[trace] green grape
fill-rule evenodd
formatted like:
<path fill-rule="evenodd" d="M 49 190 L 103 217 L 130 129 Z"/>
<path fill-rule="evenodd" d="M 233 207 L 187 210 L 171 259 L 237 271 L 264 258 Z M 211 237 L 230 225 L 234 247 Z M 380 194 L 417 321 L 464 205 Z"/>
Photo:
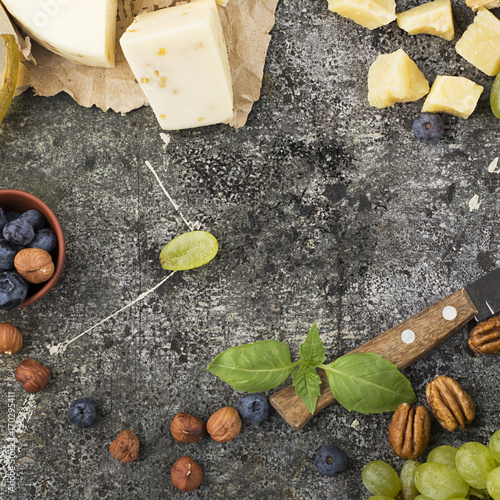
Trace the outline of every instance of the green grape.
<path fill-rule="evenodd" d="M 218 243 L 215 237 L 210 233 L 203 231 L 191 231 L 180 235 L 174 239 L 163 248 L 160 255 L 160 263 L 164 269 L 173 271 L 188 270 L 203 266 L 212 260 L 218 252 Z"/>
<path fill-rule="evenodd" d="M 488 448 L 495 461 L 500 463 L 500 430 L 497 430 L 491 437 L 488 446 Z"/>
<path fill-rule="evenodd" d="M 454 497 L 466 497 L 469 490 L 469 485 L 461 478 L 456 469 L 448 465 L 436 462 L 427 462 L 418 467 L 415 473 L 415 484 L 419 492 L 433 500 L 447 500 Z"/>
<path fill-rule="evenodd" d="M 379 496 L 387 496 L 394 499 L 401 489 L 401 481 L 396 471 L 388 464 L 380 460 L 376 460 L 370 462 L 364 466 L 361 473 L 362 481 L 364 485 L 372 495 Z"/>
<path fill-rule="evenodd" d="M 394 497 L 390 497 L 383 495 L 379 495 L 375 496 L 372 496 L 367 499 L 368 500 L 394 500 Z"/>
<path fill-rule="evenodd" d="M 498 73 L 493 83 L 490 95 L 490 103 L 493 113 L 496 117 L 500 119 L 500 73 Z"/>
<path fill-rule="evenodd" d="M 416 488 L 414 480 L 414 476 L 416 469 L 422 464 L 415 460 L 407 460 L 403 465 L 400 473 L 401 487 L 401 491 L 403 500 L 414 500 L 418 494 L 418 490 Z"/>
<path fill-rule="evenodd" d="M 488 475 L 486 481 L 487 490 L 489 494 L 493 500 L 500 500 L 500 467 L 497 467 L 491 471 Z"/>
<path fill-rule="evenodd" d="M 441 445 L 436 447 L 430 451 L 427 458 L 427 462 L 437 462 L 445 464 L 450 466 L 455 467 L 455 457 L 458 449 L 452 446 L 445 445 Z"/>
<path fill-rule="evenodd" d="M 455 459 L 456 468 L 461 477 L 471 486 L 478 489 L 484 489 L 486 486 L 486 478 L 490 471 L 496 467 L 496 463 L 488 450 L 488 448 L 482 444 L 477 442 L 467 442 L 461 446 L 457 452 Z"/>

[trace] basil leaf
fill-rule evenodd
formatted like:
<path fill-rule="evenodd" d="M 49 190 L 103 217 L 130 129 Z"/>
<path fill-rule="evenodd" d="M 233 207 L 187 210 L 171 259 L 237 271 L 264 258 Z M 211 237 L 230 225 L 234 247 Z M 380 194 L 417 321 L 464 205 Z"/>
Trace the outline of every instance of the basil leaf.
<path fill-rule="evenodd" d="M 296 393 L 302 400 L 311 414 L 313 414 L 316 408 L 317 400 L 320 394 L 320 388 L 321 380 L 314 367 L 312 367 L 306 363 L 301 362 L 293 374 L 292 379 L 292 384 L 294 385 Z"/>
<path fill-rule="evenodd" d="M 248 392 L 262 392 L 273 388 L 284 382 L 299 362 L 292 363 L 288 346 L 284 343 L 273 340 L 259 341 L 245 345 L 232 347 L 217 356 L 207 368 L 212 373 L 216 375 L 237 390 Z"/>
<path fill-rule="evenodd" d="M 399 405 L 404 402 L 411 404 L 416 401 L 416 396 L 409 382 L 397 368 L 394 364 L 383 358 L 379 354 L 367 353 L 354 353 L 340 357 L 330 364 L 321 366 L 326 372 L 331 391 L 338 402 L 350 411 L 354 410 L 364 414 L 379 413 L 396 410 Z"/>
<path fill-rule="evenodd" d="M 168 243 L 162 250 L 159 257 L 161 265 L 164 269 L 174 271 L 189 270 L 203 266 L 212 260 L 216 255 L 218 251 L 218 243 L 215 237 L 211 234 L 205 231 L 191 231 L 178 236 Z"/>
<path fill-rule="evenodd" d="M 306 362 L 311 366 L 316 367 L 325 361 L 325 350 L 322 342 L 320 339 L 318 330 L 315 323 L 310 330 L 305 340 L 300 347 L 300 355 L 301 363 Z"/>

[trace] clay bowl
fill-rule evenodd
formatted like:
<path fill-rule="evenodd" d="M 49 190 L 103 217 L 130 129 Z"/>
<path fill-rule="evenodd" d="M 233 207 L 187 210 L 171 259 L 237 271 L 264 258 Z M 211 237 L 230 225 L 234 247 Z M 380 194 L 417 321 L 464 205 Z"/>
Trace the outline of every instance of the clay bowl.
<path fill-rule="evenodd" d="M 45 203 L 35 196 L 24 191 L 10 190 L 0 190 L 0 207 L 5 211 L 16 211 L 22 213 L 31 209 L 35 209 L 42 213 L 46 221 L 45 227 L 52 229 L 56 234 L 58 242 L 57 246 L 51 253 L 55 267 L 55 271 L 52 277 L 47 281 L 38 285 L 30 284 L 27 297 L 19 307 L 25 307 L 39 300 L 47 294 L 54 286 L 57 282 L 63 269 L 66 253 L 65 241 L 61 226 L 56 216 L 53 212 Z"/>

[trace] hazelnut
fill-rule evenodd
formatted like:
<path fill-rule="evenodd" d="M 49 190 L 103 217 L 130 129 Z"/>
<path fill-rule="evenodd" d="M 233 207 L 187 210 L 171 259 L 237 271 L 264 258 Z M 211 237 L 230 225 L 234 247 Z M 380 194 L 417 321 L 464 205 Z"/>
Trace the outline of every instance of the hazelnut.
<path fill-rule="evenodd" d="M 23 341 L 22 335 L 20 331 L 15 327 L 9 323 L 0 323 L 0 352 L 10 355 L 17 353 L 21 349 Z"/>
<path fill-rule="evenodd" d="M 237 409 L 233 407 L 223 407 L 211 416 L 207 423 L 207 431 L 216 442 L 225 443 L 236 437 L 241 430 L 242 422 Z"/>
<path fill-rule="evenodd" d="M 34 284 L 38 284 L 49 280 L 53 276 L 55 268 L 50 254 L 44 250 L 36 248 L 26 248 L 19 251 L 16 255 L 14 261 L 14 265 L 19 274 L 29 282 Z"/>
<path fill-rule="evenodd" d="M 171 423 L 170 430 L 172 435 L 177 441 L 185 443 L 197 442 L 203 438 L 206 433 L 206 427 L 204 422 L 199 418 L 182 412 L 175 415 L 175 416 Z"/>
<path fill-rule="evenodd" d="M 111 444 L 109 448 L 109 451 L 112 457 L 124 463 L 131 463 L 137 458 L 139 450 L 139 440 L 136 434 L 132 431 L 128 429 L 124 429 Z"/>
<path fill-rule="evenodd" d="M 36 393 L 46 387 L 50 377 L 50 370 L 45 366 L 32 359 L 27 359 L 19 364 L 15 371 L 15 379 L 22 384 L 26 392 L 31 393 Z"/>
<path fill-rule="evenodd" d="M 184 492 L 191 492 L 195 490 L 200 486 L 202 479 L 202 471 L 200 465 L 194 461 L 191 457 L 183 456 L 176 461 L 171 469 L 171 477 L 172 483 L 175 487 Z"/>

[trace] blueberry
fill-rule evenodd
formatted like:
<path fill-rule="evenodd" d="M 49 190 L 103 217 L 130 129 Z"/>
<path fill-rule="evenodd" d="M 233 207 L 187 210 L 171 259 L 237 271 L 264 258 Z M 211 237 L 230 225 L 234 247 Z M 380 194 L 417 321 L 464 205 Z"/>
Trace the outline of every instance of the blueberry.
<path fill-rule="evenodd" d="M 32 209 L 23 213 L 19 218 L 24 220 L 28 222 L 32 226 L 34 230 L 37 230 L 43 228 L 45 224 L 45 218 L 38 210 Z"/>
<path fill-rule="evenodd" d="M 315 463 L 319 471 L 323 474 L 328 476 L 332 476 L 345 470 L 347 466 L 347 457 L 345 453 L 335 446 L 329 445 L 320 449 L 316 454 Z"/>
<path fill-rule="evenodd" d="M 269 405 L 267 397 L 261 393 L 253 393 L 245 395 L 241 398 L 237 406 L 237 409 L 241 417 L 246 423 L 253 424 L 259 423 L 267 417 L 269 409 Z"/>
<path fill-rule="evenodd" d="M 3 272 L 0 272 L 0 309 L 9 310 L 19 307 L 26 297 L 28 290 L 28 284 L 17 272 L 11 271 L 7 271 Z"/>
<path fill-rule="evenodd" d="M 72 402 L 68 411 L 68 417 L 71 423 L 76 426 L 82 428 L 92 426 L 97 421 L 99 414 L 98 404 L 90 398 L 81 398 Z"/>
<path fill-rule="evenodd" d="M 26 245 L 32 241 L 35 235 L 34 229 L 26 220 L 20 219 L 16 219 L 4 225 L 3 231 L 3 235 L 5 239 L 11 243 L 22 245 Z"/>
<path fill-rule="evenodd" d="M 35 236 L 33 240 L 27 245 L 30 248 L 37 248 L 45 250 L 50 253 L 57 245 L 57 237 L 55 233 L 52 229 L 47 228 L 43 228 L 35 232 Z"/>
<path fill-rule="evenodd" d="M 6 215 L 3 209 L 1 207 L 0 210 L 0 229 L 1 231 L 6 224 L 7 224 L 8 220 Z"/>
<path fill-rule="evenodd" d="M 14 260 L 17 250 L 6 240 L 0 237 L 0 271 L 11 271 L 14 267 Z"/>
<path fill-rule="evenodd" d="M 412 129 L 415 136 L 421 141 L 427 143 L 439 140 L 443 134 L 444 130 L 444 126 L 443 121 L 440 115 L 432 113 L 422 113 L 413 121 Z"/>
<path fill-rule="evenodd" d="M 20 217 L 21 214 L 19 212 L 15 211 L 9 211 L 5 213 L 5 217 L 6 216 L 8 222 L 9 222 L 16 219 Z"/>

